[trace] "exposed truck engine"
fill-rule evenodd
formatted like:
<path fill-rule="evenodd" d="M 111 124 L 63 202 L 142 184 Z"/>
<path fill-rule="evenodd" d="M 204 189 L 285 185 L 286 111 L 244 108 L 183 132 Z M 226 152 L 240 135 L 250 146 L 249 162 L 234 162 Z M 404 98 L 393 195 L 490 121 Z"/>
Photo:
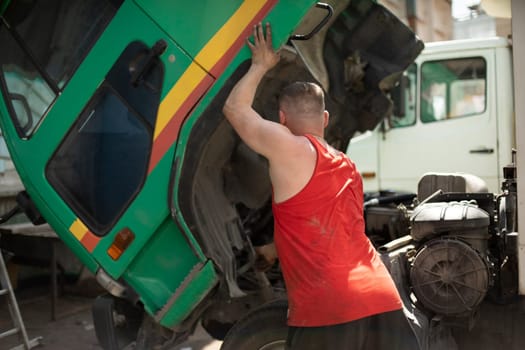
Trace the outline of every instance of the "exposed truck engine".
<path fill-rule="evenodd" d="M 365 212 L 369 237 L 379 242 L 387 240 L 391 237 L 396 238 L 378 247 L 388 265 L 402 294 L 407 312 L 413 316 L 415 327 L 420 329 L 421 342 L 424 349 L 440 349 L 444 342 L 452 349 L 466 339 L 471 339 L 486 331 L 486 325 L 478 319 L 494 317 L 494 314 L 480 312 L 483 302 L 492 305 L 514 305 L 518 300 L 518 281 L 516 215 L 516 168 L 514 163 L 504 169 L 505 178 L 500 194 L 488 193 L 484 181 L 475 175 L 455 173 L 427 173 L 419 181 L 417 195 L 377 196 L 368 200 Z M 493 349 L 497 344 L 489 342 L 486 348 Z M 506 309 L 502 306 L 500 312 Z"/>

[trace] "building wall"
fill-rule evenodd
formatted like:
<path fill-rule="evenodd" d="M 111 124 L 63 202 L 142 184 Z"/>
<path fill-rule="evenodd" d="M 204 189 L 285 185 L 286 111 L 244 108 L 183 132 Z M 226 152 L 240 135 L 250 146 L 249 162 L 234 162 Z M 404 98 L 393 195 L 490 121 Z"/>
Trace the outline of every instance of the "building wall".
<path fill-rule="evenodd" d="M 381 0 L 380 3 L 399 17 L 403 19 L 406 24 L 410 26 L 421 39 L 426 42 L 434 41 L 451 40 L 453 36 L 453 24 L 451 0 Z"/>
<path fill-rule="evenodd" d="M 511 22 L 510 18 L 495 18 L 496 34 L 497 36 L 506 37 L 510 37 L 512 33 L 512 29 Z"/>
<path fill-rule="evenodd" d="M 419 21 L 418 24 L 417 32 L 424 41 L 440 41 L 452 39 L 453 31 L 453 21 L 451 9 L 451 0 L 434 0 L 430 1 L 424 0 L 418 0 L 416 3 L 416 10 L 420 8 L 424 9 L 425 13 L 417 16 Z"/>

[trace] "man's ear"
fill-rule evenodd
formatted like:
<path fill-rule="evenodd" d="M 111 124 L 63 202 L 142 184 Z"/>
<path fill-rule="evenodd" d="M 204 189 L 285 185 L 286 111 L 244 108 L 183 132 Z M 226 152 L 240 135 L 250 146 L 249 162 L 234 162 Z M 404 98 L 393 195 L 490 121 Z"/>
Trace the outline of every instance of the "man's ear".
<path fill-rule="evenodd" d="M 286 117 L 285 113 L 281 110 L 279 110 L 279 120 L 280 124 L 285 125 L 286 125 Z"/>
<path fill-rule="evenodd" d="M 323 126 L 325 129 L 328 125 L 329 121 L 329 112 L 325 110 L 323 113 Z"/>

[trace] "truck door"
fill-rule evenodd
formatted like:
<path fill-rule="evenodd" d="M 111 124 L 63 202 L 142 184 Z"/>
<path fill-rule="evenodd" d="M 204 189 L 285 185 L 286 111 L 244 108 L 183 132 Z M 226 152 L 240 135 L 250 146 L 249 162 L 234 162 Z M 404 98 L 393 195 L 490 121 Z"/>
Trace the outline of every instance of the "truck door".
<path fill-rule="evenodd" d="M 179 46 L 174 35 L 170 36 L 133 1 L 55 1 L 35 2 L 13 1 L 2 14 L 0 25 L 0 79 L 4 101 L 0 106 L 2 128 L 14 162 L 30 196 L 60 237 L 101 280 L 122 281 L 140 296 L 145 309 L 163 324 L 174 324 L 182 319 L 215 283 L 213 268 L 170 216 L 167 194 L 172 157 L 166 157 L 178 136 L 178 129 L 191 109 L 215 80 Z M 189 283 L 200 278 L 200 284 L 194 289 Z M 176 305 L 180 295 L 184 301 L 182 306 Z M 176 83 L 183 80 L 191 82 L 183 86 Z"/>
<path fill-rule="evenodd" d="M 449 55 L 435 56 L 419 62 L 407 76 L 408 82 L 404 96 L 406 102 L 401 116 L 394 116 L 390 121 L 389 126 L 379 142 L 379 168 L 381 172 L 380 187 L 384 189 L 398 189 L 413 190 L 417 188 L 417 181 L 425 172 L 466 172 L 479 176 L 485 180 L 490 190 L 498 189 L 497 122 L 494 105 L 495 82 L 490 78 L 494 76 L 494 58 L 491 50 L 474 50 L 453 57 Z M 408 100 L 411 95 L 418 98 Z M 414 73 L 417 68 L 417 78 Z"/>

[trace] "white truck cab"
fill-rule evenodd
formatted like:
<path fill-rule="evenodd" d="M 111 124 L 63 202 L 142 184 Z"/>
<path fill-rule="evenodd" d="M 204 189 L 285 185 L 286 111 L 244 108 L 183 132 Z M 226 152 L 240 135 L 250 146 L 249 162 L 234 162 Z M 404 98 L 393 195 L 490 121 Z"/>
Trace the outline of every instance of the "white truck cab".
<path fill-rule="evenodd" d="M 490 38 L 428 43 L 422 53 L 406 72 L 403 81 L 392 94 L 394 105 L 392 116 L 373 131 L 366 132 L 353 138 L 346 151 L 362 173 L 365 191 L 372 192 L 381 190 L 414 191 L 421 176 L 428 172 L 463 172 L 477 175 L 485 181 L 490 192 L 498 192 L 503 178 L 502 168 L 511 162 L 511 150 L 515 145 L 512 55 L 510 43 L 506 38 Z"/>

